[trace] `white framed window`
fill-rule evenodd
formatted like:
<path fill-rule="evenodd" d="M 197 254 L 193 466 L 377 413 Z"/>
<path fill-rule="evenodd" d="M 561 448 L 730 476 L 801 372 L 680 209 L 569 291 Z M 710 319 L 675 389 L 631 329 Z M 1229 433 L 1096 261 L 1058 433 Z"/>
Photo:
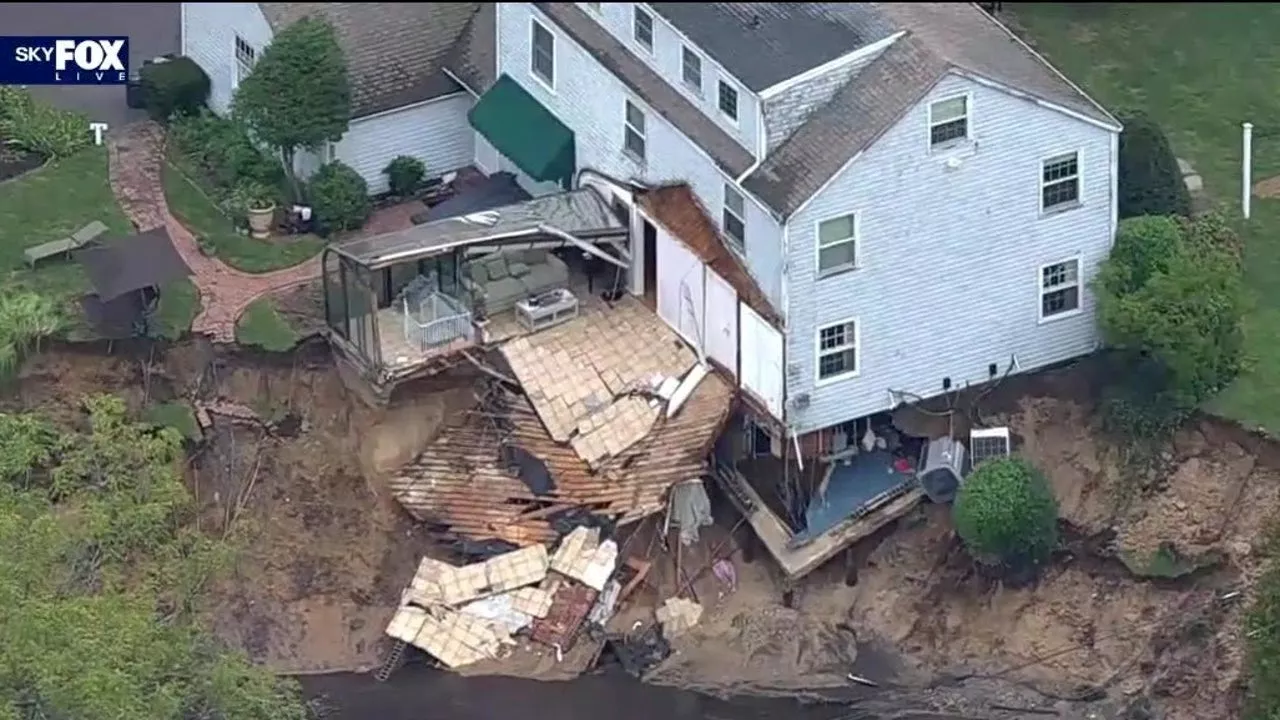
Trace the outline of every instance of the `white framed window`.
<path fill-rule="evenodd" d="M 823 277 L 856 268 L 859 258 L 859 220 L 856 213 L 853 213 L 820 221 L 817 225 L 817 262 L 818 276 Z"/>
<path fill-rule="evenodd" d="M 682 46 L 681 64 L 682 68 L 682 79 L 685 85 L 699 96 L 703 95 L 702 58 L 693 50 L 687 46 Z"/>
<path fill-rule="evenodd" d="M 649 52 L 653 52 L 654 39 L 653 16 L 647 11 L 637 5 L 633 9 L 633 36 L 636 43 Z"/>
<path fill-rule="evenodd" d="M 1041 175 L 1041 203 L 1042 211 L 1058 211 L 1078 207 L 1080 199 L 1080 179 L 1079 152 L 1073 152 L 1048 158 L 1042 162 Z"/>
<path fill-rule="evenodd" d="M 743 195 L 735 190 L 729 183 L 725 183 L 723 190 L 722 226 L 726 235 L 735 246 L 741 251 L 745 246 L 745 203 Z"/>
<path fill-rule="evenodd" d="M 234 35 L 235 83 L 236 87 L 251 73 L 257 59 L 256 50 L 239 35 Z"/>
<path fill-rule="evenodd" d="M 860 324 L 855 318 L 819 327 L 816 334 L 817 382 L 823 384 L 858 375 L 860 370 Z"/>
<path fill-rule="evenodd" d="M 721 113 L 726 117 L 735 123 L 738 121 L 738 102 L 739 98 L 737 89 L 721 78 L 718 83 L 718 106 Z"/>
<path fill-rule="evenodd" d="M 530 72 L 537 79 L 553 90 L 555 85 L 555 39 L 551 31 L 536 20 L 531 20 L 531 45 Z"/>
<path fill-rule="evenodd" d="M 969 114 L 970 108 L 970 96 L 965 94 L 933 102 L 929 106 L 929 145 L 931 150 L 944 149 L 968 142 L 970 130 Z"/>
<path fill-rule="evenodd" d="M 646 155 L 646 118 L 643 112 L 636 104 L 629 100 L 625 100 L 624 133 L 623 151 L 634 159 L 644 163 Z"/>
<path fill-rule="evenodd" d="M 1079 312 L 1081 299 L 1080 264 L 1079 257 L 1044 265 L 1040 269 L 1039 285 L 1040 313 L 1041 321 L 1074 315 Z"/>

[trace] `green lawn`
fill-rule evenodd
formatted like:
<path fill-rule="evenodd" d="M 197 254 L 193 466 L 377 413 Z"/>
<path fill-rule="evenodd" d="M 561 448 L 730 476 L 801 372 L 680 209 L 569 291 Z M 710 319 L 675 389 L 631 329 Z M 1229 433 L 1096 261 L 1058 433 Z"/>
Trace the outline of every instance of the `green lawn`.
<path fill-rule="evenodd" d="M 1065 73 L 1111 110 L 1142 109 L 1163 124 L 1177 155 L 1190 161 L 1203 178 L 1207 194 L 1238 215 L 1241 184 L 1241 122 L 1254 122 L 1254 182 L 1280 174 L 1280 100 L 1280 44 L 1275 41 L 1280 24 L 1280 4 L 1126 4 L 1011 4 L 1004 6 L 1038 48 Z M 1211 410 L 1251 426 L 1261 426 L 1280 434 L 1280 281 L 1280 200 L 1253 199 L 1253 220 L 1241 224 L 1246 243 L 1246 279 L 1254 295 L 1254 309 L 1246 319 L 1250 369 L 1209 405 Z"/>
<path fill-rule="evenodd" d="M 88 286 L 87 279 L 78 263 L 68 258 L 52 258 L 42 261 L 34 271 L 27 267 L 23 254 L 25 249 L 66 236 L 95 220 L 104 222 L 113 234 L 126 234 L 133 230 L 116 202 L 108 183 L 106 149 L 96 147 L 0 185 L 0 271 L 5 277 L 5 287 L 30 289 L 62 299 L 71 299 L 84 293 Z"/>
<path fill-rule="evenodd" d="M 72 340 L 92 340 L 97 338 L 85 322 L 77 299 L 89 290 L 88 279 L 77 262 L 70 258 L 51 258 L 43 261 L 33 270 L 26 265 L 23 252 L 27 248 L 65 236 L 95 220 L 102 220 L 114 236 L 132 233 L 132 227 L 120 209 L 109 186 L 106 149 L 95 147 L 0 186 L 0 272 L 6 289 L 26 289 L 54 297 L 65 304 L 68 320 L 67 337 Z M 186 332 L 199 309 L 199 293 L 190 280 L 181 280 L 162 289 L 158 315 L 164 338 L 176 339 Z"/>
<path fill-rule="evenodd" d="M 263 241 L 238 233 L 232 222 L 215 203 L 206 189 L 198 185 L 194 173 L 182 170 L 183 162 L 179 157 L 165 164 L 163 182 L 166 197 L 171 211 L 189 230 L 215 249 L 216 256 L 228 265 L 246 272 L 261 273 L 296 265 L 318 254 L 325 242 L 313 236 Z"/>
<path fill-rule="evenodd" d="M 236 338 L 241 345 L 254 346 L 273 352 L 288 352 L 301 340 L 300 334 L 276 309 L 270 298 L 260 298 L 249 305 L 237 323 Z"/>

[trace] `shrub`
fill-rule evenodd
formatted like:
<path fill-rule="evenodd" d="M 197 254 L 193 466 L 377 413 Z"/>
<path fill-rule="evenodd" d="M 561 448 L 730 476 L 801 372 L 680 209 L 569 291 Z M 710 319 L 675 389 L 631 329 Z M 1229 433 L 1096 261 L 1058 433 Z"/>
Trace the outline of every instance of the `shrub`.
<path fill-rule="evenodd" d="M 79 113 L 62 110 L 37 100 L 26 90 L 9 88 L 0 97 L 0 135 L 11 145 L 19 149 L 36 154 L 48 159 L 55 159 L 70 156 L 90 145 L 91 141 L 88 116 Z"/>
<path fill-rule="evenodd" d="M 149 64 L 140 69 L 139 79 L 142 87 L 145 106 L 150 117 L 158 122 L 167 122 L 173 115 L 195 115 L 205 106 L 210 90 L 210 79 L 196 62 L 186 57 L 179 57 L 168 61 Z"/>
<path fill-rule="evenodd" d="M 990 460 L 979 465 L 961 486 L 953 510 L 957 532 L 978 559 L 985 562 L 1000 562 L 1012 565 L 1028 563 L 1037 564 L 1046 561 L 1057 544 L 1057 504 L 1044 476 L 1024 459 L 1017 456 Z"/>
<path fill-rule="evenodd" d="M 393 159 L 382 172 L 388 177 L 391 194 L 399 196 L 408 196 L 420 187 L 426 168 L 424 163 L 416 157 L 402 155 Z"/>
<path fill-rule="evenodd" d="M 175 117 L 170 127 L 169 138 L 181 155 L 194 163 L 213 184 L 224 200 L 240 182 L 251 181 L 272 187 L 280 187 L 283 179 L 283 169 L 279 161 L 266 153 L 254 143 L 245 126 L 233 120 L 219 117 L 207 111 L 195 115 Z"/>
<path fill-rule="evenodd" d="M 1119 141 L 1119 162 L 1118 195 L 1119 217 L 1126 218 L 1148 215 L 1191 216 L 1191 200 L 1167 137 L 1156 123 L 1144 114 L 1135 114 L 1123 119 L 1124 128 Z"/>
<path fill-rule="evenodd" d="M 367 183 L 354 169 L 340 162 L 333 162 L 322 166 L 309 182 L 310 198 L 316 220 L 322 231 L 329 232 L 359 229 L 368 218 L 372 210 L 372 204 L 368 195 Z"/>
<path fill-rule="evenodd" d="M 1131 218 L 1121 222 L 1110 258 L 1104 263 L 1095 282 L 1099 326 L 1105 343 L 1130 361 L 1130 372 L 1115 375 L 1118 381 L 1145 387 L 1144 395 L 1155 409 L 1171 413 L 1169 422 L 1142 421 L 1149 427 L 1166 427 L 1226 385 L 1239 372 L 1243 342 L 1241 320 L 1245 310 L 1242 268 L 1234 235 L 1221 219 L 1211 215 L 1193 220 L 1158 217 Z M 1129 392 L 1131 402 L 1140 399 Z"/>

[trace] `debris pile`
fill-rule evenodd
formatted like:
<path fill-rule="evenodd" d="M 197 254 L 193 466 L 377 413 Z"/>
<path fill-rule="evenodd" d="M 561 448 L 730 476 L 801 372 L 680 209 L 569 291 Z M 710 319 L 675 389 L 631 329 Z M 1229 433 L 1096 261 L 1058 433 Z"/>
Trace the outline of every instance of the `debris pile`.
<path fill-rule="evenodd" d="M 481 562 L 461 566 L 423 557 L 385 634 L 422 650 L 450 669 L 489 659 L 498 659 L 515 644 L 514 636 L 527 631 L 528 637 L 560 654 L 572 647 L 586 624 L 605 625 L 634 583 L 624 585 L 618 571 L 618 545 L 611 539 L 601 539 L 601 528 L 580 526 L 568 534 L 550 555 L 545 545 L 533 545 L 497 555 Z"/>

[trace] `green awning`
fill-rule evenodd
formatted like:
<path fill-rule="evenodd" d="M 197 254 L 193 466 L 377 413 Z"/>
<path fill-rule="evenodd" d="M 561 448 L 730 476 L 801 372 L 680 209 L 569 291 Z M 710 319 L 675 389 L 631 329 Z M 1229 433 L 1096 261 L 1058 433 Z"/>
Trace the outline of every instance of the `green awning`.
<path fill-rule="evenodd" d="M 482 95 L 468 114 L 471 126 L 502 154 L 534 180 L 556 182 L 566 189 L 571 186 L 576 164 L 574 133 L 509 75 L 503 74 L 489 90 Z"/>

